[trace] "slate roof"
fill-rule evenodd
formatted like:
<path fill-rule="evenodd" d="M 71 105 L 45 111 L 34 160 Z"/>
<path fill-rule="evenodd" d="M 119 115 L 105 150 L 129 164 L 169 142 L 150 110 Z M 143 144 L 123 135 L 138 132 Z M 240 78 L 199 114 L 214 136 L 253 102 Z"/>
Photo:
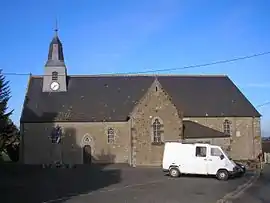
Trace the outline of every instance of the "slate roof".
<path fill-rule="evenodd" d="M 52 66 L 53 67 L 61 67 L 65 66 L 64 59 L 63 47 L 61 42 L 57 34 L 56 32 L 56 34 L 52 40 L 49 46 L 48 60 L 47 61 L 45 66 L 48 67 Z"/>
<path fill-rule="evenodd" d="M 54 120 L 63 121 L 91 122 L 98 121 L 123 121 L 127 120 L 128 116 L 132 111 L 134 107 L 143 96 L 154 81 L 154 76 L 118 76 L 68 76 L 68 92 L 42 92 L 42 77 L 33 76 L 30 78 L 29 85 L 21 118 L 21 122 L 50 122 Z M 185 117 L 218 117 L 231 116 L 242 117 L 261 116 L 258 112 L 247 99 L 227 76 L 173 76 L 157 76 L 158 80 L 167 93 L 171 96 L 173 102 L 179 111 L 183 112 Z"/>
<path fill-rule="evenodd" d="M 221 138 L 230 137 L 230 135 L 227 135 L 222 132 L 215 130 L 211 128 L 207 127 L 195 122 L 191 121 L 183 121 L 184 127 L 184 138 L 190 139 L 211 138 Z"/>

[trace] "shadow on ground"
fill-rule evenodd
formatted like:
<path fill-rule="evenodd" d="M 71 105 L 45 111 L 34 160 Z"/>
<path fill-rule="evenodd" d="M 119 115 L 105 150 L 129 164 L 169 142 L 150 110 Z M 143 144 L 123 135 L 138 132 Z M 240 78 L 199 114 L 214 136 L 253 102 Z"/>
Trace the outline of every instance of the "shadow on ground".
<path fill-rule="evenodd" d="M 270 165 L 265 165 L 265 166 L 262 173 L 257 181 L 247 190 L 239 197 L 237 199 L 233 200 L 233 203 L 247 203 L 245 202 L 252 203 L 269 203 L 270 201 L 269 191 L 270 185 Z"/>
<path fill-rule="evenodd" d="M 216 179 L 216 176 L 214 175 L 206 175 L 190 174 L 181 174 L 181 177 L 192 178 L 201 178 L 208 179 L 213 178 L 211 179 Z M 244 175 L 245 174 L 239 175 L 241 174 L 234 176 L 233 176 L 229 178 L 229 180 L 233 179 L 242 178 Z M 245 176 L 250 177 L 252 174 L 248 172 L 247 174 L 246 172 Z M 170 177 L 169 173 L 164 175 Z"/>
<path fill-rule="evenodd" d="M 91 146 L 93 143 L 88 138 L 83 145 L 87 145 L 89 150 L 83 153 L 83 160 L 88 162 L 83 165 L 79 165 L 75 168 L 43 168 L 39 165 L 5 164 L 0 164 L 0 202 L 6 203 L 10 202 L 15 203 L 28 203 L 57 202 L 49 200 L 60 199 L 58 202 L 64 202 L 73 196 L 77 196 L 81 194 L 86 194 L 109 186 L 121 182 L 121 171 L 118 169 L 109 169 L 105 167 L 109 164 L 95 164 L 95 161 L 106 163 L 113 163 L 116 157 L 108 152 L 99 154 L 98 152 L 92 158 Z M 22 141 L 22 151 L 27 148 L 28 153 L 19 159 L 26 160 L 31 163 L 33 162 L 50 164 L 44 161 L 52 163 L 62 161 L 65 163 L 77 163 L 84 147 L 76 141 L 77 137 L 83 135 L 78 135 L 76 126 L 67 127 L 57 126 L 51 122 L 51 126 L 47 126 L 42 135 L 35 135 L 35 130 L 29 127 L 27 136 L 22 137 L 40 136 L 41 140 L 43 135 L 51 139 L 49 146 L 49 142 L 44 142 L 47 146 L 48 151 L 44 151 L 44 146 L 33 147 L 37 143 L 29 141 Z M 55 112 L 45 112 L 41 115 L 38 115 L 29 108 L 28 105 L 33 106 L 34 100 L 26 99 L 24 106 L 23 114 L 25 118 L 32 118 L 37 122 L 45 119 L 52 121 L 62 119 L 63 116 L 69 116 L 58 113 L 58 105 L 63 106 L 58 101 L 55 94 L 39 92 L 50 97 L 50 101 L 55 102 Z M 48 158 L 45 154 L 49 154 Z"/>
<path fill-rule="evenodd" d="M 101 189 L 113 184 L 119 183 L 121 180 L 121 173 L 120 169 L 106 169 L 104 165 L 82 165 L 72 169 L 62 168 L 51 168 L 43 169 L 37 166 L 30 166 L 14 164 L 2 164 L 0 167 L 0 192 L 1 202 L 6 203 L 10 202 L 15 203 L 25 202 L 30 203 L 48 202 L 49 200 L 67 197 L 54 202 L 64 202 L 73 196 L 76 196 L 80 194 L 86 194 Z"/>

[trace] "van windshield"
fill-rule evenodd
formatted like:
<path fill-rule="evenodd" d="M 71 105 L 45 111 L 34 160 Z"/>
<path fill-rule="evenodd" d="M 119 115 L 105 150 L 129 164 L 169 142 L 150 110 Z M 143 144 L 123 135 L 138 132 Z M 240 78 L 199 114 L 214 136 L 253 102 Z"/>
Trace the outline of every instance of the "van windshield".
<path fill-rule="evenodd" d="M 222 149 L 222 153 L 230 160 L 232 160 L 232 158 L 228 155 L 227 151 L 223 151 Z"/>
<path fill-rule="evenodd" d="M 223 150 L 216 147 L 212 147 L 214 148 L 211 148 L 211 156 L 219 156 L 223 155 L 229 158 L 228 154 L 224 151 Z"/>
<path fill-rule="evenodd" d="M 211 156 L 218 156 L 218 157 L 222 155 L 222 153 L 220 149 L 215 147 L 214 147 L 212 148 L 211 149 Z"/>
<path fill-rule="evenodd" d="M 222 150 L 222 153 L 227 157 L 230 159 L 230 157 L 227 152 Z"/>

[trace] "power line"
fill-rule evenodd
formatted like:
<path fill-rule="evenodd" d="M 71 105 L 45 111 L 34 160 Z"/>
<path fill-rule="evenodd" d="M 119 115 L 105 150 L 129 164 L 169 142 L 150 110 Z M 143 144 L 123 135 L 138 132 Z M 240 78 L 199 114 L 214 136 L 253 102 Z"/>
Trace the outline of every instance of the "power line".
<path fill-rule="evenodd" d="M 137 72 L 137 74 L 144 73 L 159 72 L 170 71 L 177 70 L 190 69 L 194 68 L 210 66 L 212 65 L 228 63 L 236 61 L 248 59 L 261 56 L 270 54 L 270 51 L 266 52 L 264 52 L 247 56 L 235 58 L 226 60 L 222 60 L 214 62 L 207 63 L 203 64 L 199 64 L 195 65 L 186 66 L 178 68 L 161 69 L 157 70 L 148 70 L 150 71 Z M 133 72 L 133 74 L 136 74 L 136 72 Z M 132 74 L 132 71 L 131 73 L 128 74 Z"/>
<path fill-rule="evenodd" d="M 256 108 L 258 108 L 268 105 L 270 105 L 270 101 L 268 102 L 267 102 L 257 105 Z"/>
<path fill-rule="evenodd" d="M 7 73 L 4 72 L 0 74 L 3 74 L 1 75 L 12 76 L 28 76 L 33 74 L 30 73 L 19 73 L 5 72 Z"/>
<path fill-rule="evenodd" d="M 268 52 L 264 52 L 247 56 L 230 59 L 217 61 L 203 64 L 199 64 L 186 66 L 177 68 L 160 69 L 144 71 L 136 72 L 117 73 L 111 74 L 97 74 L 97 76 L 116 75 L 125 74 L 123 75 L 141 74 L 150 73 L 161 72 L 170 71 L 187 69 L 191 69 L 196 68 L 203 67 L 220 64 L 223 64 L 237 61 L 244 60 L 257 57 L 266 55 L 270 54 L 270 51 L 266 51 Z M 4 75 L 15 76 L 24 76 L 31 75 L 31 73 L 7 73 L 3 72 L 2 74 Z M 51 75 L 41 75 L 44 76 L 53 76 Z"/>

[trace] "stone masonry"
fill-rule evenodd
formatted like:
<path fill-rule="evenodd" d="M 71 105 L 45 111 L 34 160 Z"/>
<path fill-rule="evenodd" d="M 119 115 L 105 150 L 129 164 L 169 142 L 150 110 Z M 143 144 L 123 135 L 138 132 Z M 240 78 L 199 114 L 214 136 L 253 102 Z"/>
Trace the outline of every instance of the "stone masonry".
<path fill-rule="evenodd" d="M 161 166 L 165 141 L 181 141 L 183 136 L 183 120 L 184 112 L 177 110 L 170 98 L 157 80 L 145 91 L 144 97 L 138 102 L 130 115 L 130 119 L 126 122 L 104 122 L 82 123 L 67 122 L 43 123 L 21 123 L 22 139 L 21 162 L 28 164 L 38 164 L 49 163 L 53 161 L 51 154 L 52 148 L 49 136 L 53 128 L 58 125 L 63 129 L 63 136 L 61 147 L 62 158 L 65 163 L 74 164 L 83 164 L 83 147 L 88 144 L 91 148 L 92 162 L 103 162 L 126 163 L 135 166 L 143 165 L 156 166 Z M 227 118 L 231 123 L 231 138 L 202 138 L 189 140 L 195 142 L 208 142 L 212 144 L 220 145 L 223 149 L 227 150 L 229 154 L 233 159 L 238 160 L 255 159 L 261 151 L 261 143 L 260 118 L 238 117 L 230 117 L 226 118 L 219 117 L 206 117 L 194 118 L 184 118 L 184 119 L 189 120 L 219 131 L 223 133 L 223 122 Z M 152 122 L 157 118 L 163 124 L 162 143 L 158 145 L 153 144 L 153 135 Z M 115 137 L 113 143 L 108 143 L 108 128 L 114 128 Z"/>
<path fill-rule="evenodd" d="M 155 81 L 149 89 L 145 95 L 139 103 L 135 108 L 132 114 L 132 127 L 133 139 L 137 139 L 135 140 L 133 148 L 135 156 L 133 156 L 134 165 L 151 165 L 160 166 L 162 162 L 163 152 L 164 146 L 164 142 L 169 141 L 177 141 L 181 140 L 182 136 L 182 122 L 181 113 L 179 113 L 164 90 L 162 88 L 158 81 Z M 152 123 L 155 118 L 157 118 L 162 122 L 164 126 L 163 139 L 163 144 L 159 145 L 154 145 L 151 140 L 152 134 Z"/>
<path fill-rule="evenodd" d="M 187 120 L 193 121 L 210 128 L 223 132 L 223 123 L 226 118 L 231 122 L 231 136 L 230 140 L 227 138 L 216 138 L 194 139 L 194 141 L 202 141 L 209 142 L 212 144 L 216 144 L 223 147 L 224 150 L 229 149 L 228 152 L 232 159 L 239 160 L 256 159 L 258 155 L 261 151 L 261 140 L 260 123 L 260 119 L 258 118 L 241 117 L 213 118 L 207 117 L 202 118 L 184 118 Z"/>
<path fill-rule="evenodd" d="M 105 162 L 126 163 L 130 163 L 130 127 L 128 122 L 121 123 L 115 122 L 111 123 L 78 123 L 66 122 L 64 123 L 27 123 L 23 124 L 23 162 L 27 164 L 36 164 L 49 163 L 53 161 L 51 155 L 51 148 L 52 144 L 48 136 L 50 135 L 52 128 L 58 125 L 63 129 L 62 147 L 63 161 L 69 164 L 83 164 L 83 153 L 82 148 L 86 145 L 90 145 L 91 147 L 93 162 Z M 109 144 L 107 140 L 107 128 L 112 127 L 115 131 L 115 140 L 113 144 Z"/>

